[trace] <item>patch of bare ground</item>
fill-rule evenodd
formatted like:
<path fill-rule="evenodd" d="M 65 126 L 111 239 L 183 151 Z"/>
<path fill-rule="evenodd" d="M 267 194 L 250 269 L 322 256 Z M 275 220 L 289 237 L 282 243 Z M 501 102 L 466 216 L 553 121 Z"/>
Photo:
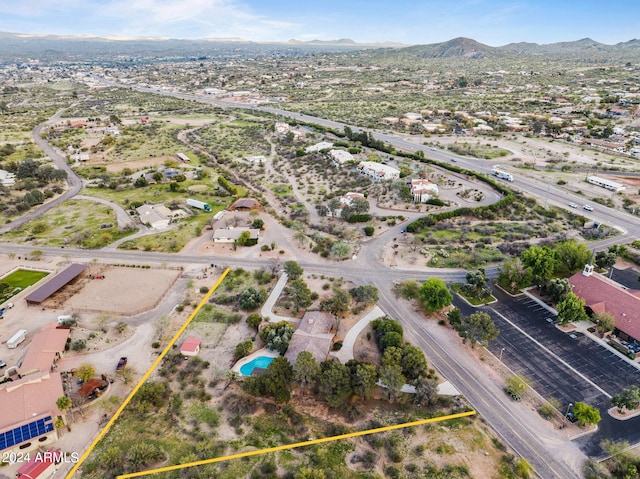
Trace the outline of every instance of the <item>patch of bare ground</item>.
<path fill-rule="evenodd" d="M 167 155 L 166 156 L 162 156 L 137 160 L 133 160 L 124 162 L 111 162 L 107 161 L 103 158 L 92 159 L 89 163 L 93 165 L 97 165 L 104 164 L 108 173 L 120 173 L 127 168 L 133 170 L 133 171 L 160 166 L 170 161 L 175 162 L 177 157 Z"/>
<path fill-rule="evenodd" d="M 77 282 L 56 295 L 52 307 L 64 308 L 73 312 L 88 312 L 130 315 L 134 315 L 151 309 L 156 306 L 182 273 L 178 270 L 134 268 L 111 266 L 104 266 L 101 270 L 102 279 L 91 279 L 87 277 L 83 277 Z"/>

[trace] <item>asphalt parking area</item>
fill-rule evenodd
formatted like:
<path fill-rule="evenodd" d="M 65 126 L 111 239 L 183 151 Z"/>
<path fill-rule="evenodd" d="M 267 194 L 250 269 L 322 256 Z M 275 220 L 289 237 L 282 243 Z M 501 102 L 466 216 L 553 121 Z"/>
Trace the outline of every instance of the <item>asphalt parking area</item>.
<path fill-rule="evenodd" d="M 640 384 L 640 371 L 610 350 L 577 331 L 574 339 L 545 319 L 553 316 L 536 302 L 525 296 L 512 297 L 499 290 L 493 292 L 500 302 L 481 308 L 491 315 L 500 331 L 499 336 L 491 342 L 488 349 L 514 372 L 528 379 L 532 387 L 544 398 L 554 398 L 560 401 L 560 410 L 563 414 L 570 404 L 579 401 L 595 406 L 600 410 L 602 420 L 595 434 L 590 434 L 580 439 L 581 446 L 586 454 L 592 457 L 602 457 L 603 453 L 600 444 L 601 439 L 623 440 L 633 444 L 640 442 L 640 416 L 624 421 L 615 420 L 606 413 L 611 406 L 610 397 L 626 387 Z M 455 297 L 454 302 L 466 316 L 476 310 Z"/>
<path fill-rule="evenodd" d="M 580 333 L 575 333 L 575 339 L 544 319 L 551 316 L 548 311 L 526 296 L 513 298 L 503 294 L 494 309 L 508 320 L 492 314 L 502 332 L 489 349 L 496 355 L 504 346 L 503 359 L 510 367 L 512 362 L 517 371 L 539 382 L 543 389 L 538 391 L 545 397 L 547 393 L 565 403 L 583 401 L 596 406 L 602 401 L 610 405 L 609 396 L 616 394 L 622 389 L 631 385 L 640 384 L 640 371 L 608 349 Z M 523 341 L 523 334 L 517 328 L 528 334 L 539 343 L 535 357 L 530 351 L 524 354 L 515 352 L 514 346 L 518 347 L 518 341 Z M 511 352 L 525 360 L 516 361 L 509 359 Z M 545 381 L 543 376 L 553 373 L 553 381 Z M 543 348 L 548 349 L 552 354 L 542 354 Z M 554 364 L 542 364 L 549 360 Z"/>

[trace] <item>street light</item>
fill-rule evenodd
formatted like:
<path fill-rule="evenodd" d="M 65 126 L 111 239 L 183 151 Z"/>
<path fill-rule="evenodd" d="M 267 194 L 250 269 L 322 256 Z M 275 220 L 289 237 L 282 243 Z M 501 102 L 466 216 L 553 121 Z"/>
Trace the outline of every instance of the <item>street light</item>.
<path fill-rule="evenodd" d="M 565 413 L 565 418 L 568 415 L 569 411 L 569 410 L 573 405 L 574 404 L 570 402 L 568 405 L 567 409 Z"/>
<path fill-rule="evenodd" d="M 502 362 L 502 356 L 505 349 L 504 347 L 502 348 L 501 348 L 500 352 L 499 361 Z"/>

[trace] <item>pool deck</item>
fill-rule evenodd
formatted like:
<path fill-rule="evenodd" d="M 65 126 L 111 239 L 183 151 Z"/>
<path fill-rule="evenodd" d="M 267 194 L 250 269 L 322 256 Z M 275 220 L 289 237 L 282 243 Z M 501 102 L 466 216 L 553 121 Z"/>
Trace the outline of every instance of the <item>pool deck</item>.
<path fill-rule="evenodd" d="M 234 365 L 231 370 L 237 373 L 242 377 L 247 377 L 240 372 L 240 368 L 254 359 L 260 356 L 271 357 L 275 358 L 281 355 L 277 351 L 273 351 L 266 348 L 262 348 L 239 360 Z"/>

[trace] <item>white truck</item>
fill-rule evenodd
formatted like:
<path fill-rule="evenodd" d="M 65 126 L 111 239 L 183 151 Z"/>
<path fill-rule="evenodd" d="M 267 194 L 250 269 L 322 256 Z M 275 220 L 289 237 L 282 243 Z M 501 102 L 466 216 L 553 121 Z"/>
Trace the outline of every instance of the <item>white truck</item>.
<path fill-rule="evenodd" d="M 203 210 L 207 212 L 211 212 L 211 207 L 207 203 L 197 200 L 189 198 L 186 202 L 189 206 Z"/>
<path fill-rule="evenodd" d="M 506 172 L 495 167 L 491 169 L 491 174 L 496 177 L 511 182 L 513 181 L 513 176 L 510 174 Z"/>
<path fill-rule="evenodd" d="M 15 349 L 21 343 L 25 340 L 27 332 L 27 331 L 23 329 L 21 330 L 20 330 L 11 337 L 7 342 L 7 347 L 11 349 Z"/>

